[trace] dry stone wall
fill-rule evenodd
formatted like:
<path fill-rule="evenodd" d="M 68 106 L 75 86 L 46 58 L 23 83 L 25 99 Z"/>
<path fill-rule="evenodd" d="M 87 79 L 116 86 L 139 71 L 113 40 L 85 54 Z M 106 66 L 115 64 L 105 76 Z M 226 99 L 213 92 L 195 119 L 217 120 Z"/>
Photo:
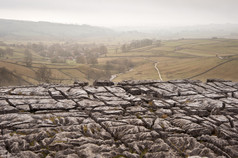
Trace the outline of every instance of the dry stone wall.
<path fill-rule="evenodd" d="M 117 84 L 107 81 L 96 81 L 93 86 L 88 86 L 87 83 L 79 83 L 77 82 L 72 85 L 45 85 L 22 87 L 4 87 L 0 88 L 0 157 L 3 158 L 51 158 L 55 157 L 60 158 L 82 158 L 86 157 L 99 158 L 104 157 L 153 158 L 184 157 L 197 158 L 201 157 L 218 158 L 238 158 L 238 83 L 223 80 L 209 79 L 206 83 L 190 80 L 178 80 L 163 82 L 155 80 L 145 81 L 124 81 Z"/>

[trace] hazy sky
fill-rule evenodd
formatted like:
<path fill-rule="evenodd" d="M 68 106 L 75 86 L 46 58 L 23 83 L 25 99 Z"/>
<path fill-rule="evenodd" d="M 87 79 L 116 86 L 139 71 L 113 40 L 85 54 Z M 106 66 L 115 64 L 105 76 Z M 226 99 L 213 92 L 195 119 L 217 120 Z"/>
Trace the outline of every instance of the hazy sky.
<path fill-rule="evenodd" d="M 82 24 L 86 24 L 102 26 L 148 26 L 155 25 L 153 26 L 184 25 L 207 24 L 216 23 L 214 24 L 229 23 L 238 23 L 238 0 L 0 0 L 0 18 L 9 19 L 29 20 L 34 21 L 47 21 L 65 23 Z"/>

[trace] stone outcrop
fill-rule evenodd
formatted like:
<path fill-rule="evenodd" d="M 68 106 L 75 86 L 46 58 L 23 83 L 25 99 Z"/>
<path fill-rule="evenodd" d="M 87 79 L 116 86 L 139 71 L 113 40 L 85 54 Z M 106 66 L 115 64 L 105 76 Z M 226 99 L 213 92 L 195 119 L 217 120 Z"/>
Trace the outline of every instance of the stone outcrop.
<path fill-rule="evenodd" d="M 139 81 L 124 81 L 116 84 L 108 81 L 98 81 L 94 82 L 94 86 L 90 86 L 86 83 L 77 82 L 72 85 L 45 85 L 22 87 L 0 87 L 0 158 L 43 158 L 41 157 L 51 158 L 55 157 L 60 158 L 81 158 L 85 157 L 100 158 L 105 157 L 152 158 L 183 157 L 198 158 L 202 157 L 217 158 L 234 158 L 238 157 L 238 83 L 223 80 L 209 79 L 207 83 L 203 83 L 199 81 L 187 80 L 178 80 L 163 82 L 155 80 Z"/>

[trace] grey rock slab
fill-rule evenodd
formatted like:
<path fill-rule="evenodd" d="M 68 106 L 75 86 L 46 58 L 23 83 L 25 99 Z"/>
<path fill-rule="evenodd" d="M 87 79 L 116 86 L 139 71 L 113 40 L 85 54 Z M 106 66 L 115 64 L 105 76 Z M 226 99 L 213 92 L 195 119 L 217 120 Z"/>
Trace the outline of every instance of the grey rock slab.
<path fill-rule="evenodd" d="M 169 109 L 158 109 L 154 112 L 160 117 L 166 117 L 172 115 L 172 111 Z"/>
<path fill-rule="evenodd" d="M 5 100 L 0 100 L 0 114 L 13 113 L 19 112 L 18 111 L 18 109 L 9 105 L 8 104 Z"/>
<path fill-rule="evenodd" d="M 75 81 L 74 84 L 74 86 L 81 86 L 81 87 L 89 85 L 88 84 L 88 82 L 79 81 Z"/>
<path fill-rule="evenodd" d="M 0 106 L 0 114 L 14 113 L 18 112 L 18 109 L 14 107 L 7 105 L 4 105 Z"/>
<path fill-rule="evenodd" d="M 170 108 L 171 106 L 171 105 L 163 101 L 159 100 L 153 100 L 152 102 L 152 106 L 154 106 L 158 108 Z"/>
<path fill-rule="evenodd" d="M 178 79 L 174 80 L 171 80 L 167 82 L 175 84 L 182 83 L 187 83 L 185 84 L 189 83 L 193 83 L 192 84 L 196 83 L 200 83 L 202 82 L 198 80 L 194 80 L 182 79 Z"/>
<path fill-rule="evenodd" d="M 149 89 L 156 94 L 156 97 L 162 97 L 167 94 L 171 94 L 171 93 L 165 90 L 151 86 L 148 86 Z M 176 96 L 176 95 L 177 94 L 173 95 Z"/>
<path fill-rule="evenodd" d="M 116 96 L 120 98 L 128 101 L 132 101 L 137 102 L 141 101 L 141 98 L 139 97 L 137 97 L 133 95 L 122 93 L 115 93 L 115 97 Z"/>
<path fill-rule="evenodd" d="M 64 93 L 68 92 L 71 88 L 72 87 L 65 86 L 67 87 L 63 86 L 65 87 L 55 87 L 55 89 Z"/>
<path fill-rule="evenodd" d="M 92 107 L 102 106 L 106 105 L 102 102 L 98 100 L 94 100 L 84 99 L 77 102 L 80 108 L 81 107 L 85 107 L 83 108 Z"/>
<path fill-rule="evenodd" d="M 105 111 L 109 111 L 120 110 L 120 111 L 124 110 L 122 107 L 118 106 L 112 107 L 114 106 L 100 106 L 96 107 L 92 110 L 96 112 L 97 111 L 104 112 Z"/>
<path fill-rule="evenodd" d="M 37 99 L 9 99 L 9 102 L 14 105 L 16 106 L 19 105 L 34 104 L 55 104 L 57 101 L 51 98 L 46 99 L 44 98 L 41 98 Z"/>
<path fill-rule="evenodd" d="M 31 104 L 32 111 L 33 110 L 66 110 L 70 109 L 75 108 L 76 104 L 74 101 L 70 100 L 62 100 L 58 101 L 58 102 L 54 104 L 48 103 L 47 103 Z"/>
<path fill-rule="evenodd" d="M 127 101 L 107 101 L 105 102 L 107 105 L 114 106 L 127 106 L 125 107 L 130 106 L 131 106 L 131 103 Z"/>
<path fill-rule="evenodd" d="M 153 129 L 157 130 L 161 131 L 159 130 L 167 129 L 173 127 L 170 122 L 165 120 L 161 118 L 157 118 L 154 122 Z"/>
<path fill-rule="evenodd" d="M 192 90 L 196 92 L 202 94 L 200 93 L 205 94 L 209 92 L 209 91 L 202 87 L 194 84 L 186 83 L 179 84 L 181 83 L 175 85 L 180 86 L 178 87 L 182 88 L 189 90 Z M 180 90 L 183 91 L 185 90 Z"/>
<path fill-rule="evenodd" d="M 122 99 L 114 96 L 106 96 L 100 95 L 96 95 L 96 98 L 100 99 L 98 100 L 109 101 L 124 101 Z"/>
<path fill-rule="evenodd" d="M 228 146 L 225 148 L 226 150 L 229 154 L 230 155 L 232 156 L 230 157 L 238 157 L 238 145 L 234 145 L 236 146 Z"/>
<path fill-rule="evenodd" d="M 17 88 L 12 91 L 11 90 L 11 94 L 16 95 L 26 95 L 30 96 L 28 95 L 33 96 L 45 96 L 49 95 L 48 90 L 46 88 L 40 87 L 28 87 L 26 88 Z"/>
<path fill-rule="evenodd" d="M 21 100 L 25 99 L 23 100 L 34 99 L 39 99 L 37 100 L 42 99 L 52 99 L 50 95 L 44 96 L 32 96 L 18 95 L 6 95 L 3 97 L 10 100 L 11 99 L 23 99 Z"/>
<path fill-rule="evenodd" d="M 6 112 L 6 108 L 15 108 L 18 110 L 11 113 L 0 114 L 0 157 L 19 157 L 24 154 L 25 157 L 33 157 L 37 156 L 42 157 L 47 154 L 47 158 L 54 157 L 114 157 L 118 156 L 137 157 L 181 157 L 185 156 L 214 157 L 237 157 L 236 153 L 238 142 L 238 102 L 236 96 L 238 89 L 237 84 L 232 82 L 219 82 L 215 81 L 206 83 L 188 80 L 181 81 L 162 82 L 152 81 L 127 81 L 115 86 L 88 86 L 82 87 L 78 85 L 49 85 L 13 87 L 8 88 L 12 93 L 8 91 L 3 91 L 0 87 L 0 108 Z M 135 88 L 135 92 L 131 93 L 127 93 Z"/>
<path fill-rule="evenodd" d="M 126 112 L 131 113 L 144 112 L 145 112 L 148 110 L 140 106 L 131 106 L 126 108 Z"/>
<path fill-rule="evenodd" d="M 65 98 L 61 93 L 60 91 L 54 90 L 53 88 L 49 90 L 50 92 L 50 96 L 51 94 L 52 98 L 57 99 L 64 99 Z"/>
<path fill-rule="evenodd" d="M 233 92 L 233 97 L 238 99 L 238 92 Z"/>
<path fill-rule="evenodd" d="M 164 99 L 163 101 L 171 105 L 171 107 L 172 107 L 177 105 L 177 101 L 176 101 L 172 99 Z"/>
<path fill-rule="evenodd" d="M 73 87 L 75 88 L 71 88 L 69 92 L 68 90 L 66 93 L 69 98 L 80 98 L 84 97 L 87 98 L 88 97 L 88 93 L 80 87 Z"/>
<path fill-rule="evenodd" d="M 103 87 L 95 87 L 87 86 L 83 88 L 85 89 L 85 90 L 89 92 L 94 94 L 95 93 L 104 93 L 108 91 Z"/>
<path fill-rule="evenodd" d="M 140 89 L 138 88 L 131 88 L 128 90 L 128 94 L 129 93 L 133 95 L 140 95 L 142 93 Z"/>
<path fill-rule="evenodd" d="M 126 92 L 123 88 L 119 87 L 111 86 L 105 86 L 106 89 L 112 93 L 126 93 Z"/>
<path fill-rule="evenodd" d="M 211 118 L 217 122 L 218 122 L 218 124 L 229 122 L 229 120 L 227 119 L 228 118 L 223 115 L 210 115 L 210 119 Z"/>
<path fill-rule="evenodd" d="M 12 89 L 13 88 L 7 88 L 1 89 L 0 87 L 0 96 L 3 95 L 9 94 Z"/>
<path fill-rule="evenodd" d="M 202 95 L 198 94 L 198 95 L 182 96 L 176 96 L 171 99 L 175 100 L 180 103 L 185 103 L 189 101 L 189 102 L 197 99 L 201 99 L 206 98 Z"/>
<path fill-rule="evenodd" d="M 40 156 L 39 155 L 34 153 L 35 152 L 29 151 L 21 151 L 18 155 L 17 153 L 17 157 L 22 158 L 40 158 Z"/>
<path fill-rule="evenodd" d="M 208 83 L 211 85 L 215 86 L 219 89 L 225 92 L 233 92 L 237 90 L 236 88 L 231 87 L 224 84 L 222 83 L 224 82 L 214 82 L 212 83 Z"/>
<path fill-rule="evenodd" d="M 152 90 L 150 90 L 150 89 L 145 86 L 141 85 L 137 86 L 135 86 L 139 89 L 141 89 L 139 90 L 143 93 L 147 93 Z"/>
<path fill-rule="evenodd" d="M 197 85 L 211 92 L 216 92 L 221 93 L 222 91 L 216 88 L 215 88 L 212 86 L 208 84 L 202 83 L 196 83 Z"/>
<path fill-rule="evenodd" d="M 238 99 L 229 97 L 230 98 L 223 98 L 219 100 L 222 101 L 228 104 L 232 104 L 237 105 L 238 103 Z"/>
<path fill-rule="evenodd" d="M 5 100 L 0 100 L 0 107 L 3 106 L 9 105 L 7 101 Z"/>
<path fill-rule="evenodd" d="M 193 95 L 197 95 L 198 93 L 194 91 L 190 90 L 188 91 L 179 91 L 179 95 L 184 96 Z"/>
<path fill-rule="evenodd" d="M 225 98 L 226 96 L 226 94 L 216 93 L 207 93 L 209 94 L 204 94 L 204 96 L 209 98 L 216 99 Z"/>
<path fill-rule="evenodd" d="M 174 92 L 179 90 L 180 88 L 173 84 L 169 83 L 157 83 L 152 85 L 159 88 L 161 88 L 170 92 Z"/>
<path fill-rule="evenodd" d="M 126 81 L 119 82 L 118 85 L 123 85 L 121 86 L 130 85 L 144 85 L 157 83 L 162 81 L 158 80 L 124 80 Z"/>

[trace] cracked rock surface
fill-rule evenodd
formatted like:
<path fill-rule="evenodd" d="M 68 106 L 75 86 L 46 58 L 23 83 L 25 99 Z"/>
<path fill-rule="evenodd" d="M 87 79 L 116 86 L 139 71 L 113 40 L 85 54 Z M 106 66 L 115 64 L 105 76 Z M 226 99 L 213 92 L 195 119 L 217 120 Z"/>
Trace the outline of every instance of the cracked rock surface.
<path fill-rule="evenodd" d="M 95 81 L 93 86 L 88 86 L 88 84 L 58 85 L 44 85 L 23 87 L 0 87 L 0 158 L 82 158 L 87 157 L 98 158 L 111 157 L 117 158 L 121 157 L 136 158 L 163 158 L 173 157 L 178 158 L 182 157 L 199 158 L 203 157 L 214 158 L 238 158 L 238 83 L 223 80 L 209 79 L 206 83 L 190 80 L 178 80 L 163 82 L 155 80 L 137 81 L 124 81 L 116 84 L 108 81 Z"/>

